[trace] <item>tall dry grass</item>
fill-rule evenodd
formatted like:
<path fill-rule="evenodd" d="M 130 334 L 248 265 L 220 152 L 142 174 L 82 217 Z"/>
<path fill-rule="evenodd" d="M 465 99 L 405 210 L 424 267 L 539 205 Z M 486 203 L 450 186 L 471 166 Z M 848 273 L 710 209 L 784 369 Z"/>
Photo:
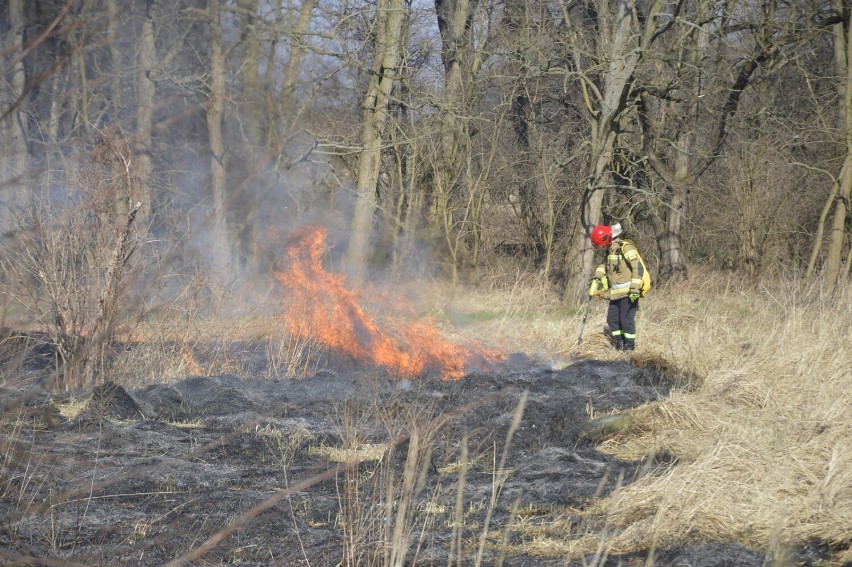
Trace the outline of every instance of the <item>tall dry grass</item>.
<path fill-rule="evenodd" d="M 703 377 L 696 391 L 677 391 L 665 400 L 633 411 L 640 430 L 632 438 L 610 445 L 610 451 L 630 457 L 665 450 L 679 457 L 680 465 L 626 487 L 610 501 L 611 518 L 626 529 L 613 546 L 658 545 L 692 536 L 743 541 L 767 550 L 780 559 L 793 548 L 813 539 L 826 542 L 838 549 L 842 561 L 852 560 L 852 309 L 852 294 L 848 288 L 833 296 L 798 292 L 796 283 L 771 278 L 771 286 L 746 287 L 732 278 L 697 277 L 649 304 L 644 319 L 646 346 Z"/>
<path fill-rule="evenodd" d="M 602 445 L 602 449 L 627 459 L 644 459 L 663 452 L 676 456 L 677 462 L 622 488 L 601 507 L 610 523 L 621 530 L 605 543 L 612 552 L 659 548 L 692 538 L 741 542 L 766 551 L 780 565 L 793 549 L 813 540 L 831 544 L 838 562 L 852 561 L 852 338 L 852 292 L 846 288 L 831 296 L 783 278 L 770 277 L 762 284 L 745 283 L 734 274 L 694 273 L 687 283 L 657 288 L 640 304 L 637 350 L 631 357 L 637 363 L 653 362 L 692 376 L 689 388 L 676 389 L 668 398 L 632 410 L 634 430 Z M 554 295 L 537 281 L 460 294 L 454 301 L 454 309 L 495 309 L 504 313 L 476 325 L 478 338 L 554 359 L 567 356 L 618 358 L 603 338 L 605 305 L 592 304 L 582 347 L 576 345 L 581 313 L 576 309 L 553 310 Z"/>

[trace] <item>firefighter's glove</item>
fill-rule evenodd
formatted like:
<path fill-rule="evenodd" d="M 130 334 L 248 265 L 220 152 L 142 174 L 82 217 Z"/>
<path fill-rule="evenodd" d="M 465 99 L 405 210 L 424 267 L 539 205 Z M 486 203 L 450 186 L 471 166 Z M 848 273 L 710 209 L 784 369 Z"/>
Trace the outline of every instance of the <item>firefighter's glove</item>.
<path fill-rule="evenodd" d="M 640 292 L 633 290 L 632 289 L 629 293 L 628 298 L 630 303 L 637 303 L 640 297 Z"/>
<path fill-rule="evenodd" d="M 599 298 L 602 288 L 603 290 L 603 283 L 599 278 L 595 278 L 591 281 L 588 293 L 589 297 L 593 297 L 598 296 Z"/>

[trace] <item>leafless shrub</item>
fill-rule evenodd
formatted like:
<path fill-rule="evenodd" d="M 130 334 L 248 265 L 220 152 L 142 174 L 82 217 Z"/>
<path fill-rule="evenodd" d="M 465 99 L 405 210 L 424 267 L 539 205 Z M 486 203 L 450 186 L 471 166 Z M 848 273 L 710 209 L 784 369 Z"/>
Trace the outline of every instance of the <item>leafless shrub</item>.
<path fill-rule="evenodd" d="M 21 232 L 16 243 L 4 252 L 0 267 L 3 277 L 1 292 L 25 308 L 35 319 L 36 324 L 46 329 L 54 345 L 57 361 L 56 386 L 71 388 L 98 380 L 110 357 L 114 335 L 126 309 L 131 283 L 141 266 L 132 256 L 138 246 L 135 223 L 141 204 L 136 199 L 138 190 L 128 143 L 119 133 L 105 132 L 92 158 L 71 181 L 67 202 L 48 196 L 39 201 L 27 222 L 28 230 Z"/>

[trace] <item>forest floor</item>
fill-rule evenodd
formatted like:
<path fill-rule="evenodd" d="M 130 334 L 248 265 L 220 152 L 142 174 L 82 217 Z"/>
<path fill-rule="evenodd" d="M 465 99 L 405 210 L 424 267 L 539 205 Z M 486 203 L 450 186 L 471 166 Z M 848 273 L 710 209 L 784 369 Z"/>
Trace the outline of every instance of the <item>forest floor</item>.
<path fill-rule="evenodd" d="M 6 383 L 0 499 L 0 563 L 26 565 L 392 565 L 626 565 L 763 566 L 767 555 L 736 543 L 701 540 L 667 549 L 638 549 L 631 553 L 606 553 L 603 543 L 589 550 L 588 541 L 603 542 L 616 530 L 594 511 L 599 499 L 645 475 L 662 474 L 676 460 L 665 454 L 627 462 L 597 451 L 599 442 L 629 424 L 622 411 L 667 396 L 677 377 L 639 366 L 629 358 L 610 360 L 578 359 L 556 366 L 516 354 L 500 366 L 450 381 L 426 377 L 411 381 L 390 379 L 379 371 L 341 363 L 303 379 L 247 378 L 226 374 L 126 389 L 110 381 L 92 390 L 36 395 Z M 795 551 L 792 564 L 819 565 L 824 554 L 819 546 Z"/>

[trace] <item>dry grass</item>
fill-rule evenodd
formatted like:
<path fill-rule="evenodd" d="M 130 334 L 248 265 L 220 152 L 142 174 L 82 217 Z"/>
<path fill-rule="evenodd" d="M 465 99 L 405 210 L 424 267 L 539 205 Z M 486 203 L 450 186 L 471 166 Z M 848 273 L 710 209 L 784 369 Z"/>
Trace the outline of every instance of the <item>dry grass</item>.
<path fill-rule="evenodd" d="M 787 295 L 777 291 L 726 288 L 697 290 L 700 301 L 686 294 L 674 294 L 645 314 L 660 322 L 646 325 L 654 336 L 651 344 L 704 378 L 697 391 L 675 393 L 670 399 L 638 410 L 633 415 L 643 428 L 638 437 L 630 438 L 631 451 L 642 445 L 648 453 L 665 449 L 681 458 L 679 467 L 624 488 L 611 504 L 612 519 L 628 529 L 613 545 L 663 543 L 691 536 L 743 540 L 783 554 L 784 548 L 817 538 L 846 551 L 845 560 L 852 559 L 852 449 L 852 352 L 849 339 L 852 334 L 852 307 L 848 290 L 838 298 Z"/>
<path fill-rule="evenodd" d="M 289 336 L 284 329 L 284 311 L 288 307 L 277 298 L 262 297 L 260 303 L 248 304 L 253 298 L 234 298 L 235 305 L 219 305 L 214 310 L 205 310 L 187 301 L 185 305 L 156 310 L 124 329 L 119 338 L 127 348 L 113 362 L 110 375 L 112 380 L 125 386 L 135 388 L 152 384 L 173 382 L 189 376 L 209 376 L 232 374 L 244 379 L 269 378 L 301 378 L 314 372 L 326 355 L 326 348 L 315 340 Z M 257 365 L 258 358 L 265 361 L 263 368 Z"/>
<path fill-rule="evenodd" d="M 580 308 L 565 308 L 561 306 L 558 291 L 538 277 L 528 280 L 521 276 L 514 282 L 487 282 L 475 289 L 459 289 L 452 295 L 433 292 L 439 299 L 445 313 L 457 331 L 469 338 L 477 339 L 508 352 L 520 352 L 554 361 L 563 356 L 575 353 L 580 327 L 579 323 L 582 313 Z M 603 304 L 597 305 L 593 303 L 590 307 L 585 332 L 583 355 L 591 355 L 594 351 L 593 329 L 600 331 L 604 322 Z M 600 337 L 600 347 L 605 347 L 603 337 Z"/>
<path fill-rule="evenodd" d="M 767 551 L 778 562 L 793 548 L 813 539 L 830 543 L 836 551 L 837 562 L 852 561 L 852 319 L 852 293 L 847 288 L 832 298 L 813 291 L 798 294 L 796 283 L 768 278 L 784 285 L 775 289 L 743 285 L 733 276 L 695 274 L 688 282 L 669 288 L 659 287 L 643 303 L 637 320 L 639 333 L 634 362 L 691 375 L 690 388 L 677 389 L 668 399 L 633 410 L 633 432 L 605 443 L 601 448 L 626 459 L 641 459 L 664 451 L 677 457 L 679 465 L 659 471 L 621 489 L 601 507 L 609 522 L 623 530 L 606 543 L 612 552 L 658 547 L 694 538 L 739 541 Z M 469 293 L 455 300 L 457 305 L 501 305 L 506 317 L 474 324 L 480 339 L 497 342 L 506 348 L 557 357 L 568 354 L 601 359 L 617 357 L 602 336 L 605 307 L 592 304 L 581 349 L 575 348 L 581 313 L 552 310 L 554 299 L 537 284 Z"/>
<path fill-rule="evenodd" d="M 677 465 L 662 467 L 586 510 L 590 526 L 599 518 L 612 528 L 601 536 L 589 530 L 560 530 L 542 525 L 540 537 L 531 539 L 523 551 L 533 555 L 568 558 L 658 548 L 692 539 L 739 541 L 769 553 L 779 565 L 791 550 L 812 539 L 832 544 L 837 564 L 852 560 L 852 352 L 852 291 L 830 299 L 815 292 L 797 293 L 790 282 L 778 291 L 746 286 L 731 276 L 695 274 L 690 281 L 668 289 L 658 285 L 639 311 L 637 351 L 629 356 L 633 363 L 686 379 L 667 399 L 632 410 L 630 430 L 604 442 L 600 448 L 622 458 L 640 460 L 662 452 L 677 457 Z M 577 345 L 582 309 L 561 306 L 559 292 L 539 277 L 487 280 L 476 289 L 449 291 L 445 287 L 419 288 L 427 312 L 443 321 L 445 332 L 555 363 L 580 358 L 619 359 L 604 337 L 606 302 L 591 302 L 581 347 Z M 149 348 L 126 351 L 113 368 L 112 379 L 133 387 L 149 383 L 170 381 L 192 374 L 205 375 L 232 372 L 242 375 L 239 359 L 224 346 L 236 340 L 268 342 L 274 374 L 297 374 L 319 356 L 308 345 L 287 343 L 274 308 L 227 319 L 187 308 L 186 313 L 141 323 L 128 338 Z M 411 508 L 395 516 L 393 527 L 374 522 L 381 511 L 358 507 L 364 494 L 414 498 L 411 486 L 388 473 L 353 495 L 348 526 L 362 525 L 364 534 L 348 533 L 353 546 L 363 534 L 387 547 L 411 545 L 412 522 L 432 523 L 439 514 L 431 509 L 425 518 Z M 477 546 L 481 558 L 487 528 L 467 525 L 477 536 L 464 544 Z M 407 467 L 410 476 L 422 468 L 422 454 L 413 452 Z M 290 461 L 294 447 L 276 444 L 283 464 Z M 466 520 L 461 507 L 451 513 L 461 528 Z M 461 477 L 478 456 L 461 459 Z M 359 451 L 370 447 L 354 437 L 352 447 Z M 72 414 L 80 410 L 71 402 L 59 409 Z M 526 529 L 522 521 L 511 527 L 516 534 Z M 277 432 L 257 431 L 275 442 Z M 328 456 L 336 460 L 350 460 L 354 455 Z M 351 548 L 349 558 L 364 551 Z"/>

